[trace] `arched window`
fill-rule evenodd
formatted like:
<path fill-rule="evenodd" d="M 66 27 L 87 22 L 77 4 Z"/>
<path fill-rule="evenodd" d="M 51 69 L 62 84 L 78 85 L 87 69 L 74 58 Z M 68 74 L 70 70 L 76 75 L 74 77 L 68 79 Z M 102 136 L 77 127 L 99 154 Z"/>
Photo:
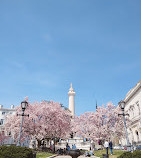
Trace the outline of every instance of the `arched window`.
<path fill-rule="evenodd" d="M 139 101 L 137 101 L 136 104 L 138 108 L 139 112 L 139 116 L 140 114 L 140 110 Z"/>
<path fill-rule="evenodd" d="M 131 128 L 128 130 L 130 130 L 131 138 L 132 145 L 134 141 L 134 138 L 133 133 Z"/>
<path fill-rule="evenodd" d="M 137 130 L 136 133 L 137 141 L 139 141 L 139 134 Z"/>

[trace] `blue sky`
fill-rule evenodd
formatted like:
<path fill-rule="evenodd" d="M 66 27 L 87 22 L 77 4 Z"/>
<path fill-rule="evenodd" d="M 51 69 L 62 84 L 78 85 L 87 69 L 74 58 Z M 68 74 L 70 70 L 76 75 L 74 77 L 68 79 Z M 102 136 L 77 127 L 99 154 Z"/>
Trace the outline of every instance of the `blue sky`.
<path fill-rule="evenodd" d="M 76 114 L 79 115 L 87 111 L 95 111 L 95 102 L 97 101 L 99 106 L 111 101 L 116 105 L 120 100 L 124 98 L 126 94 L 141 78 L 141 0 L 105 0 L 41 0 L 43 1 L 35 0 L 1 0 L 0 3 L 0 64 L 0 103 L 5 107 L 10 107 L 11 103 L 18 106 L 25 96 L 29 96 L 30 101 L 52 100 L 63 103 L 63 105 L 68 107 L 68 92 L 71 81 L 76 92 Z"/>

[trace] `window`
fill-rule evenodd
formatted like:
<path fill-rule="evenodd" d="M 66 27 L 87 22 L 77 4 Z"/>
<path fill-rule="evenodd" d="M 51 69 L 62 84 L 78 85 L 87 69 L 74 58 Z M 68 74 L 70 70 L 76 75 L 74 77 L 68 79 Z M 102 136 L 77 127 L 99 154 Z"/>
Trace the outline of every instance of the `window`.
<path fill-rule="evenodd" d="M 5 115 L 5 112 L 2 112 L 2 115 Z"/>
<path fill-rule="evenodd" d="M 136 131 L 137 141 L 139 141 L 139 135 L 138 131 Z"/>
<path fill-rule="evenodd" d="M 0 125 L 3 125 L 4 121 L 4 119 L 1 119 L 0 121 Z"/>
<path fill-rule="evenodd" d="M 139 101 L 137 101 L 136 104 L 138 108 L 139 112 L 138 114 L 140 115 L 140 110 Z"/>
<path fill-rule="evenodd" d="M 8 135 L 11 136 L 11 132 L 10 131 Z"/>

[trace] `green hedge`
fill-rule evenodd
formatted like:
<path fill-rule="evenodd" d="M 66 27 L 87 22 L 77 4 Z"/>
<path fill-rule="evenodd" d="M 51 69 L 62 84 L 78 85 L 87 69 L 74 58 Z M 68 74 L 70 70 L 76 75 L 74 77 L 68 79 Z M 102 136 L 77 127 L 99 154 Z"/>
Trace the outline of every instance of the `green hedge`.
<path fill-rule="evenodd" d="M 134 151 L 132 155 L 133 155 L 133 158 L 141 158 L 141 151 Z"/>
<path fill-rule="evenodd" d="M 124 153 L 117 158 L 133 158 L 132 155 L 132 153 L 130 152 L 126 152 Z"/>
<path fill-rule="evenodd" d="M 133 153 L 130 152 L 126 152 L 119 156 L 118 158 L 141 158 L 141 151 L 134 151 Z"/>
<path fill-rule="evenodd" d="M 31 149 L 26 147 L 22 147 L 10 146 L 0 146 L 0 158 L 34 158 L 33 155 L 33 153 Z"/>

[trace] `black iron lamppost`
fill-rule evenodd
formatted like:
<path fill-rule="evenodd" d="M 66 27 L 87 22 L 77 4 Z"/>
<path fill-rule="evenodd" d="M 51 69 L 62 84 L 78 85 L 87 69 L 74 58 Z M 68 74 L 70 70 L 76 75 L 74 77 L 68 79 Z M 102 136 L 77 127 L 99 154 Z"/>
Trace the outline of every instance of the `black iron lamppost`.
<path fill-rule="evenodd" d="M 21 102 L 22 114 L 17 114 L 17 116 L 22 116 L 21 122 L 20 133 L 19 132 L 19 137 L 18 141 L 17 146 L 21 146 L 20 139 L 21 141 L 21 136 L 23 124 L 23 120 L 24 116 L 28 116 L 29 118 L 29 114 L 27 115 L 24 114 L 26 107 L 27 109 L 28 103 L 27 101 L 23 101 Z"/>
<path fill-rule="evenodd" d="M 128 115 L 129 117 L 129 114 L 125 114 L 125 110 L 124 112 L 125 108 L 125 101 L 122 100 L 118 103 L 122 111 L 122 114 L 118 114 L 118 116 L 121 115 L 123 116 L 124 127 L 126 136 L 127 146 L 127 150 L 130 151 L 131 151 L 131 149 L 130 146 L 131 148 L 129 141 L 127 129 L 126 125 L 126 121 L 125 116 Z"/>

